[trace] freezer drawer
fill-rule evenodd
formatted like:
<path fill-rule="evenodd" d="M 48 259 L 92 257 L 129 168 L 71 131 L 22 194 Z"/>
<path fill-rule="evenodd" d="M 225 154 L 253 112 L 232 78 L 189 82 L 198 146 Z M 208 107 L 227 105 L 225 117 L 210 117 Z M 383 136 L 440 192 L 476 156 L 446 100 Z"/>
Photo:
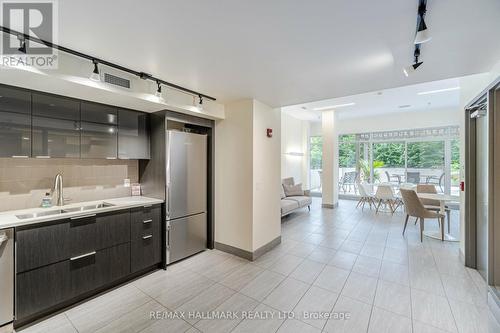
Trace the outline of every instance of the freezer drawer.
<path fill-rule="evenodd" d="M 167 221 L 167 264 L 169 264 L 189 256 L 206 249 L 207 235 L 207 220 L 206 213 L 199 214 L 173 220 Z"/>
<path fill-rule="evenodd" d="M 174 131 L 168 131 L 167 142 L 167 159 L 166 166 L 167 182 L 166 186 L 167 198 L 167 219 L 171 220 L 204 212 L 207 210 L 207 136 L 198 134 L 189 133 Z"/>

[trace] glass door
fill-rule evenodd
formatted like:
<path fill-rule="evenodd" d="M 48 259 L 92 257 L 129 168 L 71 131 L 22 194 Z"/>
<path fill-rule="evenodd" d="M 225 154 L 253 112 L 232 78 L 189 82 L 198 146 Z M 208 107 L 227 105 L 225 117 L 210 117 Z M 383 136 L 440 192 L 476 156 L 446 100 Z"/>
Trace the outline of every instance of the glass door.
<path fill-rule="evenodd" d="M 445 141 L 423 141 L 419 142 L 407 142 L 407 165 L 405 182 L 416 184 L 434 184 L 438 192 L 445 193 L 446 186 L 445 179 Z"/>
<path fill-rule="evenodd" d="M 310 187 L 312 194 L 321 194 L 322 190 L 322 137 L 320 136 L 311 136 L 309 144 L 310 148 L 310 163 L 309 167 Z"/>
<path fill-rule="evenodd" d="M 406 177 L 405 148 L 405 142 L 377 142 L 373 144 L 373 162 L 372 164 L 373 168 L 372 183 L 392 183 L 398 185 L 403 182 L 405 182 Z"/>

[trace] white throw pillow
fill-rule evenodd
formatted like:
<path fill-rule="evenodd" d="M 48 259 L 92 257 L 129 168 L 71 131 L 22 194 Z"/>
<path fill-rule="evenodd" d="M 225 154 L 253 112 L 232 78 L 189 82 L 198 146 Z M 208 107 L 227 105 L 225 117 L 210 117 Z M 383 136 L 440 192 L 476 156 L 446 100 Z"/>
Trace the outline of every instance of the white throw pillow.
<path fill-rule="evenodd" d="M 284 190 L 287 197 L 294 196 L 302 196 L 304 195 L 304 191 L 302 189 L 302 185 L 300 182 L 299 184 L 293 185 L 283 185 Z"/>

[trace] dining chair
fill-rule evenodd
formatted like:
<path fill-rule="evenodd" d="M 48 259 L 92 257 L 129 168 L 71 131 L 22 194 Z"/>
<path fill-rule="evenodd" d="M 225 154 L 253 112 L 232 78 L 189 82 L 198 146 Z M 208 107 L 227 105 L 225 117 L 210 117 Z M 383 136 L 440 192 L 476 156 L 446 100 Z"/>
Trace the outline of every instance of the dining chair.
<path fill-rule="evenodd" d="M 373 193 L 373 186 L 372 184 L 360 183 L 358 188 L 360 194 L 360 198 L 356 207 L 357 208 L 361 205 L 362 210 L 367 202 L 368 203 L 371 210 L 373 204 L 374 207 L 375 205 L 375 199 Z"/>
<path fill-rule="evenodd" d="M 387 171 L 385 171 L 386 176 L 389 183 L 394 182 L 398 184 L 398 185 L 401 184 L 401 179 L 400 175 L 392 175 Z"/>
<path fill-rule="evenodd" d="M 437 212 L 426 209 L 418 197 L 416 192 L 412 190 L 401 189 L 400 191 L 404 204 L 406 213 L 406 217 L 403 230 L 403 235 L 404 235 L 410 216 L 418 218 L 420 222 L 420 237 L 421 243 L 423 240 L 423 235 L 425 219 L 429 218 L 432 219 L 436 218 L 439 222 L 441 231 L 441 240 L 444 241 L 444 215 Z"/>
<path fill-rule="evenodd" d="M 420 182 L 420 172 L 407 172 L 406 177 L 406 182 L 408 183 L 419 184 Z"/>
<path fill-rule="evenodd" d="M 375 198 L 378 202 L 378 204 L 376 208 L 376 212 L 377 214 L 379 210 L 381 205 L 383 204 L 390 207 L 391 213 L 391 214 L 395 214 L 394 213 L 397 208 L 398 204 L 397 199 L 394 194 L 394 191 L 392 185 L 388 184 L 382 184 L 378 185 L 377 190 L 375 194 Z"/>
<path fill-rule="evenodd" d="M 425 207 L 427 209 L 440 212 L 440 204 L 439 200 L 427 199 L 421 198 L 420 200 Z M 438 193 L 436 188 L 435 185 L 429 184 L 418 184 L 416 189 L 417 193 L 425 193 L 436 194 Z M 445 210 L 447 219 L 447 223 L 448 233 L 450 233 L 450 225 L 451 219 L 450 215 L 451 213 L 451 209 L 447 206 L 445 206 Z M 416 223 L 418 221 L 415 221 L 415 225 Z"/>

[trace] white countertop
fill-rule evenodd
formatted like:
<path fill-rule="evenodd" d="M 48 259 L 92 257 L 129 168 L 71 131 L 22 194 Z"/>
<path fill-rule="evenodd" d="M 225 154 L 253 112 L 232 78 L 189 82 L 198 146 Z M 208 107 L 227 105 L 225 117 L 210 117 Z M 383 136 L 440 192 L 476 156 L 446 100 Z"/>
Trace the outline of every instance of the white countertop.
<path fill-rule="evenodd" d="M 1 212 L 0 213 L 0 229 L 15 227 L 49 221 L 51 221 L 73 217 L 82 215 L 86 215 L 119 210 L 126 209 L 148 205 L 163 203 L 163 200 L 141 196 L 130 196 L 126 197 L 109 199 L 93 201 L 74 203 L 62 206 L 55 206 L 48 208 L 34 208 Z M 105 203 L 113 205 L 112 206 L 94 209 L 84 211 L 70 212 L 24 219 L 20 219 L 15 215 L 20 215 L 62 209 L 69 209 L 75 207 L 97 204 L 100 203 Z"/>

